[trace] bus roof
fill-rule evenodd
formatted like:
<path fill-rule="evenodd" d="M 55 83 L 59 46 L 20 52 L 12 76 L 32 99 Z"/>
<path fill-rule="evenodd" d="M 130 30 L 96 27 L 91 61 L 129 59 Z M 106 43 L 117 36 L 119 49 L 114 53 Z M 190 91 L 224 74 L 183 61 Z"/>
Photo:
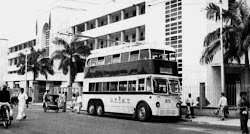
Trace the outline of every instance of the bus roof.
<path fill-rule="evenodd" d="M 117 54 L 127 52 L 139 50 L 146 49 L 152 49 L 165 50 L 171 52 L 175 52 L 175 49 L 173 47 L 165 45 L 166 44 L 149 43 L 139 42 L 135 42 L 137 43 L 129 43 L 116 46 L 109 47 L 105 48 L 92 50 L 90 56 L 89 54 L 88 59 L 91 58 L 101 57 L 109 55 Z"/>

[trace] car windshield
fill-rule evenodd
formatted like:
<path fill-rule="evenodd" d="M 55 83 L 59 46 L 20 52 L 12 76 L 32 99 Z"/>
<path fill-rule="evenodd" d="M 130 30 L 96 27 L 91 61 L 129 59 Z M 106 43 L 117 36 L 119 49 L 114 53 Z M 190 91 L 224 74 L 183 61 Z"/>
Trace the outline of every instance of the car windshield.
<path fill-rule="evenodd" d="M 180 88 L 178 80 L 170 79 L 170 80 L 158 78 L 154 78 L 153 81 L 154 93 L 162 93 L 166 94 L 173 93 L 178 93 L 180 92 Z"/>

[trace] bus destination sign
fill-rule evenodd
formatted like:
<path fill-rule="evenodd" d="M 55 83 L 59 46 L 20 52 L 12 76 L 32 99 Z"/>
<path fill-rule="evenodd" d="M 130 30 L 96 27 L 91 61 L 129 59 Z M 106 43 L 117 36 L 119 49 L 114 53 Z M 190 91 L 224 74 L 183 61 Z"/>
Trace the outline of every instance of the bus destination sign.
<path fill-rule="evenodd" d="M 171 67 L 160 67 L 160 73 L 169 74 L 173 74 L 173 71 Z"/>

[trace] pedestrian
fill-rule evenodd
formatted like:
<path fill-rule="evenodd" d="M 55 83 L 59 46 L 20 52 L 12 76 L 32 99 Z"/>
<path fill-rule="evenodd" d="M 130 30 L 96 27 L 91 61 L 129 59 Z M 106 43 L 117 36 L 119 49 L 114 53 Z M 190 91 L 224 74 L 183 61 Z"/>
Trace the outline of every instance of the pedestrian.
<path fill-rule="evenodd" d="M 247 98 L 247 92 L 241 92 L 240 95 L 241 98 L 240 99 L 238 102 L 238 104 L 237 104 L 240 117 L 241 126 L 242 134 L 249 134 L 248 125 L 247 127 L 248 119 L 248 111 L 250 104 L 249 105 L 249 100 Z"/>
<path fill-rule="evenodd" d="M 194 107 L 194 101 L 191 96 L 191 92 L 190 94 L 189 92 L 188 97 L 185 102 L 187 106 L 186 114 L 186 118 L 189 118 L 189 114 L 190 115 L 193 117 L 191 118 L 195 118 L 194 113 L 193 105 Z"/>
<path fill-rule="evenodd" d="M 218 108 L 220 109 L 221 116 L 221 120 L 224 120 L 226 114 L 227 106 L 228 108 L 227 102 L 227 98 L 225 97 L 225 93 L 221 93 L 221 97 L 218 104 Z"/>
<path fill-rule="evenodd" d="M 28 98 L 27 94 L 24 92 L 24 88 L 20 88 L 20 91 L 18 95 L 18 113 L 16 119 L 17 120 L 23 120 L 27 117 L 26 116 L 24 112 L 26 101 Z"/>
<path fill-rule="evenodd" d="M 82 98 L 77 91 L 76 96 L 76 100 L 75 107 L 74 108 L 77 114 L 81 113 L 80 112 L 80 110 L 82 106 Z"/>
<path fill-rule="evenodd" d="M 47 88 L 43 95 L 43 103 L 45 107 L 47 107 L 47 103 L 45 103 L 46 101 L 46 94 L 50 93 L 49 92 L 49 88 L 48 90 Z"/>
<path fill-rule="evenodd" d="M 72 94 L 72 99 L 71 104 L 72 112 L 74 112 L 74 108 L 76 101 L 76 95 L 74 94 Z"/>
<path fill-rule="evenodd" d="M 62 107 L 63 105 L 63 112 L 66 112 L 66 108 L 67 96 L 67 92 L 62 92 L 62 97 L 63 103 Z"/>

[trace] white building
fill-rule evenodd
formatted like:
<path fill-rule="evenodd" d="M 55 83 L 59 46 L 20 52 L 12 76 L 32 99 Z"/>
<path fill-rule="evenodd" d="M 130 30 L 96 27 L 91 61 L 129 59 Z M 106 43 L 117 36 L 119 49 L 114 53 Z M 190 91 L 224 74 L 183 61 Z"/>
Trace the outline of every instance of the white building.
<path fill-rule="evenodd" d="M 52 39 L 57 36 L 63 36 L 57 34 L 57 32 L 68 33 L 74 33 L 81 32 L 83 36 L 96 37 L 102 40 L 87 38 L 82 38 L 83 45 L 88 45 L 94 49 L 98 49 L 120 45 L 124 42 L 134 42 L 139 41 L 163 43 L 170 45 L 176 49 L 177 55 L 179 75 L 181 79 L 183 90 L 183 101 L 188 93 L 192 93 L 194 98 L 200 96 L 200 85 L 204 85 L 205 89 L 203 93 L 211 104 L 210 106 L 215 106 L 220 96 L 221 89 L 220 86 L 220 53 L 217 54 L 212 64 L 208 65 L 200 65 L 200 59 L 203 49 L 203 42 L 207 33 L 219 27 L 219 24 L 206 20 L 206 9 L 207 3 L 211 2 L 218 3 L 220 0 L 131 0 L 116 0 L 116 1 L 98 5 L 82 4 L 81 9 L 75 8 L 65 8 L 65 6 L 58 6 L 49 11 L 42 14 L 37 18 L 38 34 L 29 41 L 35 42 L 36 49 L 46 48 L 49 56 L 60 47 L 52 43 Z M 8 74 L 6 80 L 13 88 L 17 82 L 23 87 L 25 83 L 24 76 L 16 75 L 17 68 L 12 64 L 13 60 L 22 49 L 15 48 L 28 42 L 27 41 L 9 45 L 10 47 Z M 64 87 L 68 86 L 68 76 L 64 76 L 60 70 L 59 71 L 55 65 L 56 73 L 54 76 L 50 76 L 46 82 L 44 77 L 40 75 L 37 81 L 43 81 L 43 85 L 48 87 Z M 241 72 L 239 67 L 233 68 L 226 66 L 226 77 L 230 78 L 225 82 L 229 84 L 234 84 L 241 81 Z M 83 73 L 78 73 L 76 77 L 74 86 L 82 86 Z M 234 105 L 236 102 L 236 88 L 226 90 L 227 93 L 234 96 L 230 104 Z M 227 9 L 231 0 L 223 0 L 223 8 Z M 28 73 L 29 88 L 32 86 L 32 74 Z M 106 40 L 112 40 L 121 41 L 119 43 Z M 12 52 L 13 48 L 18 51 Z"/>
<path fill-rule="evenodd" d="M 9 66 L 5 66 L 9 63 L 8 62 L 6 59 L 7 59 L 8 51 L 8 39 L 6 39 L 1 36 L 0 37 L 0 48 L 1 46 L 0 53 L 1 57 L 0 58 L 0 64 L 1 68 L 0 75 L 0 86 L 3 86 L 1 85 L 6 84 L 3 78 L 6 74 L 7 76 L 7 67 Z"/>

